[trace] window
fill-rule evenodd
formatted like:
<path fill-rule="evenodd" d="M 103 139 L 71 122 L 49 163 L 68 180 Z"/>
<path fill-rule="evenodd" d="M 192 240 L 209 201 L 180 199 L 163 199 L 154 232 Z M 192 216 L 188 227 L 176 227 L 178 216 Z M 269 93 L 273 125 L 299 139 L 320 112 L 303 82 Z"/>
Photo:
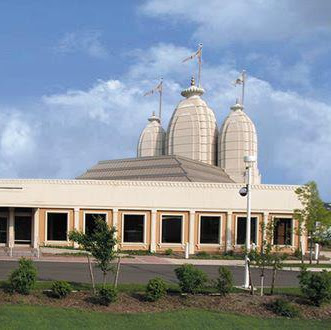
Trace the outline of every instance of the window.
<path fill-rule="evenodd" d="M 220 217 L 218 216 L 201 216 L 200 219 L 200 244 L 219 244 L 220 242 Z"/>
<path fill-rule="evenodd" d="M 7 241 L 7 217 L 5 216 L 0 216 L 0 243 L 6 243 Z"/>
<path fill-rule="evenodd" d="M 292 245 L 292 219 L 288 218 L 275 218 L 274 223 L 275 223 L 274 230 L 274 244 L 277 245 Z"/>
<path fill-rule="evenodd" d="M 85 233 L 87 234 L 91 233 L 95 230 L 96 224 L 96 219 L 100 218 L 105 221 L 106 221 L 106 214 L 104 213 L 85 213 Z"/>
<path fill-rule="evenodd" d="M 241 245 L 245 244 L 246 240 L 246 230 L 247 218 L 245 217 L 237 217 L 237 234 L 236 243 L 237 245 Z M 257 218 L 252 216 L 251 221 L 251 243 L 257 244 Z"/>
<path fill-rule="evenodd" d="M 128 243 L 144 243 L 144 223 L 145 215 L 141 214 L 124 214 L 123 223 L 124 221 L 123 228 L 124 239 L 123 242 Z"/>
<path fill-rule="evenodd" d="M 47 214 L 47 240 L 50 241 L 66 241 L 67 239 L 68 216 L 68 214 L 66 213 L 54 213 L 50 212 L 48 213 Z"/>
<path fill-rule="evenodd" d="M 162 218 L 162 235 L 161 239 L 162 243 L 181 243 L 182 241 L 182 216 L 170 215 L 163 215 Z"/>

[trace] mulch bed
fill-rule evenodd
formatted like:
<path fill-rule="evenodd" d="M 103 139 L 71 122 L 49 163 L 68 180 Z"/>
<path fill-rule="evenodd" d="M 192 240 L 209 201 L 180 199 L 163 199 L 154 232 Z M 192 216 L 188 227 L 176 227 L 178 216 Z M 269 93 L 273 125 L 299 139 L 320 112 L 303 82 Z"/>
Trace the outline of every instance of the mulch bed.
<path fill-rule="evenodd" d="M 131 294 L 121 293 L 119 296 L 118 301 L 107 306 L 101 306 L 95 303 L 91 293 L 86 291 L 74 292 L 64 299 L 58 299 L 52 298 L 41 292 L 35 292 L 27 296 L 16 294 L 11 294 L 0 290 L 0 304 L 24 304 L 45 306 L 77 308 L 83 310 L 105 312 L 122 313 L 160 312 L 192 308 L 235 313 L 244 315 L 257 316 L 265 318 L 277 317 L 275 314 L 267 309 L 266 305 L 278 298 L 282 298 L 292 302 L 300 310 L 301 318 L 308 319 L 326 319 L 331 318 L 331 305 L 325 305 L 319 308 L 308 304 L 299 297 L 279 295 L 261 297 L 257 295 L 252 296 L 246 293 L 237 293 L 231 294 L 226 297 L 203 295 L 192 295 L 182 296 L 178 294 L 168 295 L 156 302 L 146 302 L 142 293 Z"/>

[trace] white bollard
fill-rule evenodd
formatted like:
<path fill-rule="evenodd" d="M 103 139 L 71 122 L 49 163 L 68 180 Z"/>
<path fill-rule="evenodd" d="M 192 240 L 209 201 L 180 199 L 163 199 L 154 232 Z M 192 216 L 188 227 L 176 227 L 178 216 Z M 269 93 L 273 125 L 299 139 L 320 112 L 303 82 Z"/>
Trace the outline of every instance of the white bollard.
<path fill-rule="evenodd" d="M 191 244 L 187 242 L 185 246 L 185 259 L 189 259 L 189 244 Z"/>
<path fill-rule="evenodd" d="M 317 261 L 319 258 L 318 259 L 319 255 L 319 244 L 317 243 L 315 243 L 315 252 L 314 259 Z"/>

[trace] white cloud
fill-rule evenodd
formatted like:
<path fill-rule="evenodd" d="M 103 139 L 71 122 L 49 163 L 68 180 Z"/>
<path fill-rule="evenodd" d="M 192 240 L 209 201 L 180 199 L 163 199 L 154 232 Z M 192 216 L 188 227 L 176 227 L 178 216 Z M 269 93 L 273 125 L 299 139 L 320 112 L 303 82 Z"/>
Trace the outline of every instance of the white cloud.
<path fill-rule="evenodd" d="M 15 156 L 18 160 L 26 150 L 30 150 L 28 169 L 26 169 L 26 156 L 17 166 L 17 175 L 24 176 L 71 177 L 77 176 L 97 161 L 103 159 L 134 157 L 139 134 L 146 124 L 149 115 L 158 109 L 158 99 L 156 95 L 143 97 L 144 92 L 154 86 L 162 74 L 165 82 L 163 110 L 163 121 L 165 128 L 176 105 L 181 98 L 180 89 L 188 86 L 191 74 L 196 68 L 194 62 L 181 64 L 181 59 L 194 50 L 168 44 L 160 44 L 147 50 L 134 52 L 134 63 L 120 80 L 111 79 L 98 81 L 88 90 L 73 90 L 60 94 L 43 96 L 42 108 L 37 110 L 34 117 L 23 117 L 27 126 L 13 125 L 15 133 L 21 140 L 15 152 Z M 255 123 L 259 136 L 259 160 L 264 182 L 275 183 L 303 183 L 312 179 L 318 180 L 323 196 L 331 196 L 331 189 L 326 179 L 330 172 L 331 155 L 328 151 L 331 144 L 331 107 L 325 103 L 288 91 L 278 90 L 266 81 L 250 76 L 247 83 L 246 110 Z M 204 61 L 202 76 L 202 84 L 206 90 L 205 99 L 215 112 L 220 124 L 241 91 L 230 84 L 238 75 L 238 71 L 231 64 L 213 65 Z M 12 139 L 3 133 L 0 141 L 9 149 L 16 146 Z M 10 154 L 3 152 L 0 167 L 10 159 Z M 3 128 L 2 132 L 10 132 L 10 128 Z M 26 147 L 29 143 L 35 146 L 30 149 Z M 31 141 L 25 144 L 24 140 Z"/>
<path fill-rule="evenodd" d="M 187 24 L 189 22 L 196 24 L 194 35 L 195 38 L 205 42 L 213 42 L 221 44 L 225 44 L 237 41 L 245 43 L 249 43 L 253 41 L 269 41 L 282 40 L 292 38 L 297 40 L 306 35 L 312 35 L 315 33 L 326 33 L 330 36 L 331 28 L 331 2 L 327 0 L 312 1 L 310 0 L 271 0 L 267 1 L 259 0 L 206 0 L 202 2 L 199 0 L 169 0 L 165 1 L 155 0 L 148 0 L 141 6 L 141 11 L 145 14 L 154 17 L 165 17 L 167 20 L 172 19 L 178 22 Z"/>
<path fill-rule="evenodd" d="M 100 31 L 80 31 L 78 32 L 74 32 L 66 33 L 60 40 L 55 48 L 56 51 L 60 53 L 74 53 L 81 52 L 95 58 L 100 58 L 102 59 L 107 57 L 108 53 L 106 48 L 103 44 L 100 39 L 101 35 Z"/>

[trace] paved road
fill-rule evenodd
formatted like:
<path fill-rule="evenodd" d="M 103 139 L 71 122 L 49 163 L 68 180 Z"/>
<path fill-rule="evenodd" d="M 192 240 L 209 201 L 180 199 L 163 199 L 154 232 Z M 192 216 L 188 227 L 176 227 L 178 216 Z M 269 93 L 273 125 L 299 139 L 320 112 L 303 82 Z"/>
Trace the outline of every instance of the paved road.
<path fill-rule="evenodd" d="M 39 261 L 35 262 L 40 280 L 64 280 L 72 282 L 89 282 L 88 264 L 80 263 L 56 262 Z M 138 283 L 145 284 L 150 279 L 157 276 L 161 277 L 170 282 L 176 283 L 176 277 L 174 273 L 174 269 L 179 266 L 172 265 L 138 264 L 122 264 L 120 272 L 119 283 Z M 276 286 L 291 287 L 298 286 L 297 272 L 291 271 L 279 271 L 277 277 Z M 17 261 L 0 261 L 0 280 L 5 280 L 13 269 L 17 267 Z M 242 284 L 243 280 L 244 268 L 236 266 L 229 266 L 233 274 L 236 286 Z M 197 266 L 208 274 L 209 278 L 216 278 L 218 271 L 218 266 Z M 259 273 L 258 269 L 253 269 L 252 274 L 255 285 L 259 284 Z M 271 270 L 267 270 L 266 273 L 265 285 L 270 285 L 271 277 Z M 96 268 L 95 273 L 96 281 L 101 282 L 102 277 L 100 270 Z M 112 276 L 109 277 L 110 282 Z"/>

